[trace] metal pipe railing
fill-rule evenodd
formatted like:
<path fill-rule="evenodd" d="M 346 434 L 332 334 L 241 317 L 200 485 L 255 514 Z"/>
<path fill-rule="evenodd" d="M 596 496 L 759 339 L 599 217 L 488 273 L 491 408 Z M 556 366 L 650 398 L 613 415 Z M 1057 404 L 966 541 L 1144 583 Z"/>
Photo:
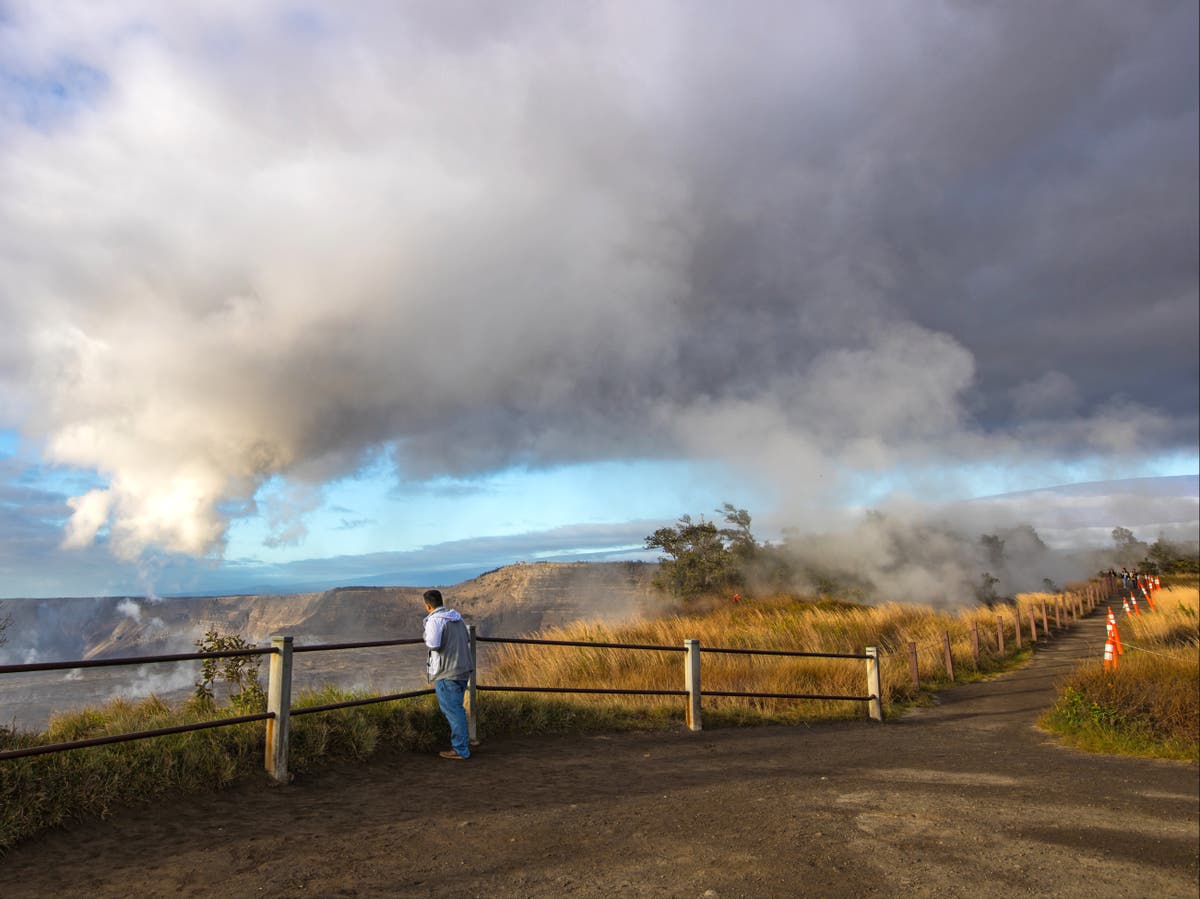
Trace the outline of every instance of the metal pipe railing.
<path fill-rule="evenodd" d="M 294 646 L 293 653 L 302 653 L 354 649 L 423 644 L 423 638 L 407 638 L 406 639 L 357 642 L 334 643 L 324 644 L 314 644 L 303 646 Z"/>
<path fill-rule="evenodd" d="M 169 727 L 53 744 L 45 744 L 13 750 L 0 751 L 0 760 L 21 758 L 82 748 L 112 744 L 188 732 L 267 720 L 276 717 L 270 712 L 256 714 Z"/>
<path fill-rule="evenodd" d="M 476 689 L 481 691 L 573 694 L 643 695 L 688 696 L 688 691 L 684 690 L 641 689 L 623 688 L 581 688 L 561 687 L 476 685 Z"/>
<path fill-rule="evenodd" d="M 292 708 L 288 714 L 293 717 L 334 710 L 392 701 L 434 694 L 433 688 L 378 696 L 367 697 L 316 706 L 309 706 Z"/>
<path fill-rule="evenodd" d="M 686 652 L 686 648 L 677 646 L 648 644 L 634 644 L 603 642 L 540 639 L 541 638 L 513 638 L 476 636 L 477 642 L 484 642 L 529 645 L 574 646 L 576 647 L 605 648 L 675 652 Z"/>
<path fill-rule="evenodd" d="M 242 649 L 135 657 L 129 657 L 0 665 L 0 674 L 54 671 L 160 663 L 271 654 L 277 651 L 274 647 L 254 647 Z"/>
<path fill-rule="evenodd" d="M 700 652 L 705 653 L 731 654 L 796 657 L 823 658 L 836 658 L 862 660 L 869 658 L 867 654 L 841 653 L 831 653 L 800 651 L 766 650 L 744 648 L 731 648 L 701 647 Z"/>

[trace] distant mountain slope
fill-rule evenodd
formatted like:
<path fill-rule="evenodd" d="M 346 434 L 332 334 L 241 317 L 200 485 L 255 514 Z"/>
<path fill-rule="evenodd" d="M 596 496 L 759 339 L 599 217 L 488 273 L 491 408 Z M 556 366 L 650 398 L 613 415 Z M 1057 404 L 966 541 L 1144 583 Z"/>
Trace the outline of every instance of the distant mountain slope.
<path fill-rule="evenodd" d="M 18 599 L 7 601 L 13 620 L 0 659 L 12 661 L 110 657 L 188 651 L 207 630 L 240 634 L 253 643 L 265 643 L 274 634 L 292 634 L 299 643 L 388 639 L 418 636 L 424 612 L 421 587 L 345 587 L 318 593 L 153 599 L 126 597 L 43 599 Z M 518 635 L 584 618 L 615 621 L 649 613 L 661 603 L 651 584 L 657 565 L 634 562 L 592 563 L 538 562 L 506 566 L 443 590 L 446 600 L 487 635 Z"/>
<path fill-rule="evenodd" d="M 1200 532 L 1200 475 L 1179 475 L 1070 484 L 979 498 L 957 504 L 951 508 L 991 517 L 998 521 L 1021 522 L 1032 525 L 1047 544 L 1056 549 L 1073 550 L 1110 546 L 1112 528 L 1129 527 L 1139 539 L 1151 543 L 1161 535 L 1169 540 L 1188 543 L 1194 542 Z"/>
<path fill-rule="evenodd" d="M 252 643 L 265 644 L 273 634 L 291 634 L 299 644 L 419 638 L 424 610 L 421 587 L 347 587 L 315 593 L 157 599 L 122 597 L 7 600 L 5 609 L 13 615 L 8 644 L 0 649 L 0 663 L 142 656 L 194 651 L 194 642 L 210 629 L 242 636 Z M 639 563 L 540 563 L 510 565 L 442 590 L 447 601 L 488 636 L 516 636 L 583 618 L 616 621 L 651 612 L 665 603 L 650 584 L 658 565 Z M 0 722 L 41 729 L 52 713 L 107 701 L 116 696 L 139 697 L 153 693 L 177 702 L 191 693 L 198 663 L 101 667 L 65 675 L 13 674 L 0 678 Z M 393 693 L 423 686 L 424 649 L 416 646 L 298 655 L 293 681 L 297 689 L 313 689 L 328 684 Z"/>
<path fill-rule="evenodd" d="M 1075 483 L 1013 492 L 980 498 L 976 502 L 1051 494 L 1062 496 L 1146 496 L 1193 497 L 1200 496 L 1200 475 L 1190 474 Z"/>
<path fill-rule="evenodd" d="M 582 619 L 593 619 L 611 622 L 652 614 L 665 603 L 651 582 L 659 566 L 640 562 L 572 563 L 540 562 L 509 565 L 444 590 L 447 601 L 478 625 L 483 634 L 511 636 Z"/>

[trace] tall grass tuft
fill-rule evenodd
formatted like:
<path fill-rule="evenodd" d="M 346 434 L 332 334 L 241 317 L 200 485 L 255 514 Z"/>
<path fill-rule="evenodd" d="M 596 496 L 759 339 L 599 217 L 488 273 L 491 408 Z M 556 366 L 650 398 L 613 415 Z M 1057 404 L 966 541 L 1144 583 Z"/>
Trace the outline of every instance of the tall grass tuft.
<path fill-rule="evenodd" d="M 1106 671 L 1101 660 L 1091 660 L 1079 666 L 1064 685 L 1058 702 L 1043 716 L 1042 726 L 1064 736 L 1070 745 L 1092 751 L 1200 761 L 1200 591 L 1194 586 L 1164 588 L 1155 598 L 1156 611 L 1132 617 L 1117 616 L 1125 652 L 1116 671 Z"/>

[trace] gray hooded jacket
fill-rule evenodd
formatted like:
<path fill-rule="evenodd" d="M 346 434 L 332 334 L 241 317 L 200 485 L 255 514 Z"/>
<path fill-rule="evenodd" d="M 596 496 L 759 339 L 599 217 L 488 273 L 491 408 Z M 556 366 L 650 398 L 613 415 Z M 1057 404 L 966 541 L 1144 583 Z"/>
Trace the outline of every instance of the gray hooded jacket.
<path fill-rule="evenodd" d="M 427 668 L 427 679 L 431 682 L 444 679 L 465 681 L 474 669 L 471 661 L 469 637 L 466 625 L 458 611 L 442 607 L 434 610 L 424 620 L 424 641 L 429 650 Z"/>

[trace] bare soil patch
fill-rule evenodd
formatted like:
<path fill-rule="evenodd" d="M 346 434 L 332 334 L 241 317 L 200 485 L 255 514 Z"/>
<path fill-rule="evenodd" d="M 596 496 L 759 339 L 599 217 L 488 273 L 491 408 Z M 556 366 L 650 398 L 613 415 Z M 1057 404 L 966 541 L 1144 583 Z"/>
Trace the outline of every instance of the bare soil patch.
<path fill-rule="evenodd" d="M 0 859 L 0 896 L 139 896 L 870 896 L 1196 896 L 1200 847 L 1200 779 L 1196 765 L 1077 753 L 1059 746 L 1033 723 L 1054 698 L 1054 685 L 1081 657 L 1102 652 L 1103 621 L 1097 616 L 1039 649 L 1029 665 L 1004 677 L 947 690 L 938 705 L 883 724 L 848 722 L 818 726 L 489 741 L 469 763 L 447 762 L 434 755 L 387 753 L 304 777 L 284 788 L 251 782 L 217 795 L 172 800 L 45 836 Z"/>

